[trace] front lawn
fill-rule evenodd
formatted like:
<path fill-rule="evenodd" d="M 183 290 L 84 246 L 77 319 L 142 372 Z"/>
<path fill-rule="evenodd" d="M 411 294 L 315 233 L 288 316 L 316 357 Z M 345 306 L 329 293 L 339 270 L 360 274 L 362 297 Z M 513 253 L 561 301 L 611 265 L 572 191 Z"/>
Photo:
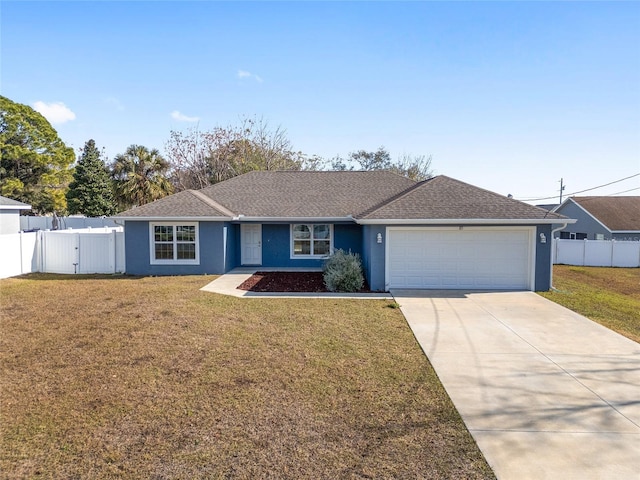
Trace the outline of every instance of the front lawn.
<path fill-rule="evenodd" d="M 494 478 L 398 309 L 389 308 L 390 301 L 318 299 L 239 299 L 198 291 L 212 276 L 146 278 L 34 275 L 0 281 L 0 472 L 8 478 L 326 478 Z"/>
<path fill-rule="evenodd" d="M 553 272 L 553 283 L 557 291 L 543 292 L 541 295 L 591 319 L 637 342 L 640 342 L 640 268 L 616 268 L 555 265 Z"/>

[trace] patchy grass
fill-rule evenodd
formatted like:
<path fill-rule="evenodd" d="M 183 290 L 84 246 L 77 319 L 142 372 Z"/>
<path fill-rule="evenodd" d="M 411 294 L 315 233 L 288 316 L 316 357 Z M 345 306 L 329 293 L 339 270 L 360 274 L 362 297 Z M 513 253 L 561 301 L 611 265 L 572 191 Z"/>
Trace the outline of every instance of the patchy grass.
<path fill-rule="evenodd" d="M 554 285 L 557 291 L 539 293 L 544 297 L 571 309 L 635 341 L 640 343 L 640 268 L 614 268 L 555 265 L 553 273 Z"/>
<path fill-rule="evenodd" d="M 492 473 L 450 401 L 400 313 L 385 301 L 318 299 L 238 299 L 199 291 L 212 277 L 168 277 L 152 278 L 37 275 L 0 280 L 0 470 L 6 478 L 345 478 L 494 478 Z"/>

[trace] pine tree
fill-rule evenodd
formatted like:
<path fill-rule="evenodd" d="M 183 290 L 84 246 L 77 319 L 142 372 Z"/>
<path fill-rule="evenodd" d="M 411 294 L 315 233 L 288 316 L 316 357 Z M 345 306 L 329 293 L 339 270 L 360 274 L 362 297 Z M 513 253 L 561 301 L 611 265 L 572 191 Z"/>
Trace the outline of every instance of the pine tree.
<path fill-rule="evenodd" d="M 109 172 L 93 139 L 86 142 L 73 174 L 74 180 L 69 186 L 67 197 L 68 211 L 72 214 L 83 214 L 89 217 L 109 216 L 117 212 Z"/>

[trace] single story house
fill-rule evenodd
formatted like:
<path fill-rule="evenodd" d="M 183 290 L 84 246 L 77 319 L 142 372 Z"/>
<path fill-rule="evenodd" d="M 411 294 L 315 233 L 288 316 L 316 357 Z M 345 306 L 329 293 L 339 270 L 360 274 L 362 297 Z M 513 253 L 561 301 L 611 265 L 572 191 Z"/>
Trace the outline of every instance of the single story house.
<path fill-rule="evenodd" d="M 444 176 L 439 176 L 419 182 L 385 171 L 255 171 L 197 190 L 186 190 L 119 214 L 116 218 L 125 223 L 126 272 L 130 274 L 147 275 L 223 274 L 238 266 L 274 267 L 319 267 L 336 248 L 361 255 L 365 275 L 371 290 L 384 291 L 394 288 L 457 289 L 507 289 L 548 290 L 550 286 L 552 225 L 571 221 L 565 217 Z"/>
<path fill-rule="evenodd" d="M 32 206 L 19 201 L 2 196 L 0 196 L 0 234 L 12 234 L 19 233 L 21 229 L 20 226 L 20 212 L 23 210 L 30 210 Z"/>
<path fill-rule="evenodd" d="M 586 196 L 584 197 L 570 197 L 551 211 L 577 219 L 576 223 L 559 232 L 558 237 L 563 239 L 594 240 L 640 241 L 640 196 Z"/>

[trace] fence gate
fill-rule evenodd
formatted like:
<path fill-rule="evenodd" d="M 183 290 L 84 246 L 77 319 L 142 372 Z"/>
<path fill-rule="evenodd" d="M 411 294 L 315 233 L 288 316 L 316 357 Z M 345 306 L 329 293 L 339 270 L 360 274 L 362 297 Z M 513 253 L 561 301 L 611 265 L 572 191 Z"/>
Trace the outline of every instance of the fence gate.
<path fill-rule="evenodd" d="M 79 255 L 79 263 L 77 273 L 84 274 L 93 273 L 112 272 L 116 272 L 115 259 L 115 235 L 107 234 L 79 233 L 81 234 L 74 234 L 78 236 Z"/>
<path fill-rule="evenodd" d="M 79 237 L 77 233 L 54 232 L 43 232 L 42 239 L 42 246 L 44 254 L 43 257 L 43 271 L 50 273 L 71 274 L 78 273 L 77 268 L 79 262 L 78 258 L 79 244 Z"/>

